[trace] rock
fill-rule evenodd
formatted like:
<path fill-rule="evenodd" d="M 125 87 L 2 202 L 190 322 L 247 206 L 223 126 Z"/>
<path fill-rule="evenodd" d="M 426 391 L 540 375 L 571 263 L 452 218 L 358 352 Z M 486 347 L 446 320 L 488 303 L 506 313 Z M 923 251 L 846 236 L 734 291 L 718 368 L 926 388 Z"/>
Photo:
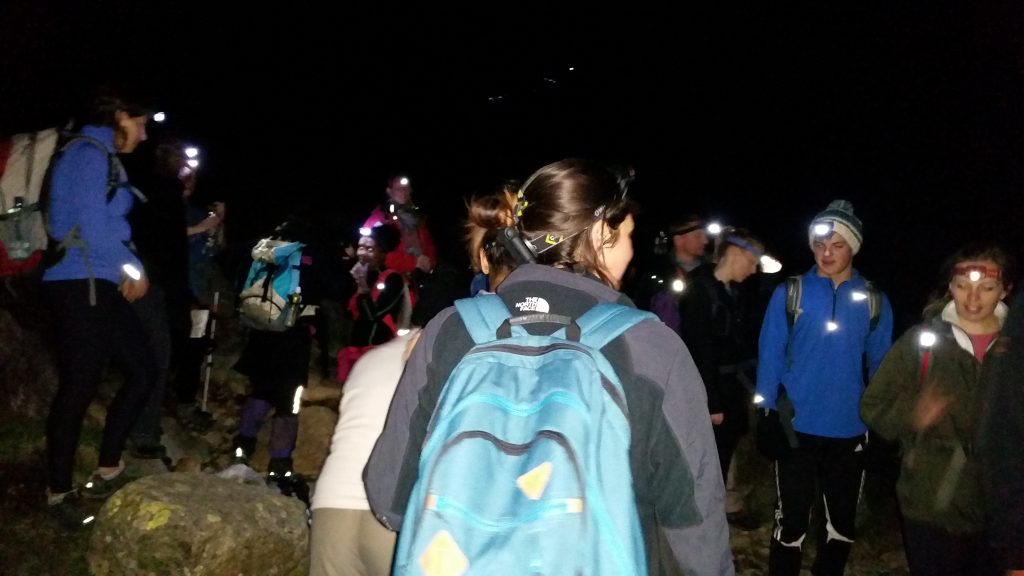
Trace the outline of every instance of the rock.
<path fill-rule="evenodd" d="M 174 465 L 173 471 L 178 473 L 199 472 L 202 468 L 202 463 L 194 458 L 186 456 L 179 459 Z"/>
<path fill-rule="evenodd" d="M 0 307 L 0 418 L 44 418 L 48 413 L 50 405 L 57 389 L 58 379 L 55 360 L 48 347 L 43 332 L 46 327 L 42 320 L 36 320 L 37 326 L 28 323 L 34 316 L 28 313 L 20 314 L 21 320 L 9 310 Z"/>
<path fill-rule="evenodd" d="M 299 428 L 297 444 L 293 456 L 293 464 L 295 472 L 303 476 L 312 477 L 318 476 L 329 451 L 331 440 L 338 417 L 338 413 L 335 409 L 319 406 L 307 406 L 302 408 L 299 414 Z"/>
<path fill-rule="evenodd" d="M 302 396 L 302 401 L 304 405 L 315 405 L 328 407 L 337 410 L 341 395 L 341 389 L 337 387 L 327 386 L 312 386 L 304 389 Z"/>
<path fill-rule="evenodd" d="M 175 472 L 143 478 L 126 486 L 107 501 L 97 515 L 87 558 L 92 573 L 98 576 L 184 574 L 211 576 L 235 576 L 239 574 L 295 575 L 305 574 L 308 554 L 308 531 L 304 505 L 296 499 L 282 496 L 262 486 L 244 485 L 208 474 Z"/>

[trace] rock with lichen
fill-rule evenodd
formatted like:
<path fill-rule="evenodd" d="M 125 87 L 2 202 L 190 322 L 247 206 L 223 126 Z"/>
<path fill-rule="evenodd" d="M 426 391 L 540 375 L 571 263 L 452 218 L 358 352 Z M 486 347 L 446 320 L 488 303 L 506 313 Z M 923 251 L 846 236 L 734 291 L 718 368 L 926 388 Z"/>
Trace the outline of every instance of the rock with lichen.
<path fill-rule="evenodd" d="M 145 477 L 126 486 L 111 497 L 98 512 L 90 543 L 88 561 L 91 572 L 97 576 L 181 574 L 195 576 L 235 576 L 239 574 L 294 575 L 305 574 L 308 555 L 308 531 L 304 504 L 297 499 L 284 496 L 265 487 L 242 484 L 208 474 L 176 472 Z"/>

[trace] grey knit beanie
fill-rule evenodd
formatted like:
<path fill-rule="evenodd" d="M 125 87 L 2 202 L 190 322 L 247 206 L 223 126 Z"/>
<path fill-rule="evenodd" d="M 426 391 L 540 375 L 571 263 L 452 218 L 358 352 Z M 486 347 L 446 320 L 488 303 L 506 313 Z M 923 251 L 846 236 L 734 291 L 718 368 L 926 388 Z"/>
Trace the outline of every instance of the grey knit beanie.
<path fill-rule="evenodd" d="M 858 253 L 863 241 L 863 225 L 860 219 L 855 216 L 852 203 L 845 200 L 839 199 L 831 202 L 826 209 L 815 216 L 808 229 L 809 243 L 813 251 L 814 240 L 821 235 L 815 231 L 816 226 L 824 224 L 828 227 L 828 233 L 835 232 L 840 234 L 849 244 L 854 255 Z"/>

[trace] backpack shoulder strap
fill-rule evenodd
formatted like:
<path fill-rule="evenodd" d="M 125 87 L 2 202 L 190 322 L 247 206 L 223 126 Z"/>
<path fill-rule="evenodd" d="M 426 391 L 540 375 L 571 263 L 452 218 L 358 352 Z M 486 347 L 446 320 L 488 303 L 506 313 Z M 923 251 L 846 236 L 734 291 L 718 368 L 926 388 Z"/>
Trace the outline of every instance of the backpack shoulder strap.
<path fill-rule="evenodd" d="M 581 331 L 581 343 L 597 350 L 601 349 L 634 325 L 644 320 L 650 319 L 657 320 L 657 316 L 652 313 L 618 304 L 608 302 L 597 304 L 577 319 L 577 323 Z"/>
<path fill-rule="evenodd" d="M 786 278 L 786 313 L 789 327 L 792 328 L 796 321 L 800 313 L 800 305 L 802 294 L 802 277 L 798 275 L 792 276 Z"/>
<path fill-rule="evenodd" d="M 474 342 L 479 345 L 495 340 L 498 328 L 512 316 L 507 307 L 497 294 L 485 294 L 474 297 L 456 300 L 455 306 Z M 524 330 L 520 326 L 518 330 Z"/>
<path fill-rule="evenodd" d="M 881 313 L 882 301 L 882 292 L 871 282 L 866 280 L 866 287 L 868 295 L 869 313 L 870 322 L 868 330 L 873 331 L 878 325 Z"/>

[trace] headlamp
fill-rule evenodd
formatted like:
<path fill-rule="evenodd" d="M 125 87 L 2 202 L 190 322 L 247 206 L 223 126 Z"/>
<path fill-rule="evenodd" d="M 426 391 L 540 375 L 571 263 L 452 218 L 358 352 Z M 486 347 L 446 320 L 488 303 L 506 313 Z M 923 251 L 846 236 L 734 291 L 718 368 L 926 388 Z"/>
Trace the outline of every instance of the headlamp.
<path fill-rule="evenodd" d="M 833 231 L 833 222 L 818 222 L 813 225 L 812 230 L 815 236 L 822 237 L 826 237 L 830 235 Z"/>
<path fill-rule="evenodd" d="M 953 276 L 966 276 L 972 282 L 978 282 L 986 278 L 991 278 L 997 280 L 1002 280 L 1002 273 L 1000 267 L 990 267 L 982 265 L 961 265 L 953 267 Z"/>

